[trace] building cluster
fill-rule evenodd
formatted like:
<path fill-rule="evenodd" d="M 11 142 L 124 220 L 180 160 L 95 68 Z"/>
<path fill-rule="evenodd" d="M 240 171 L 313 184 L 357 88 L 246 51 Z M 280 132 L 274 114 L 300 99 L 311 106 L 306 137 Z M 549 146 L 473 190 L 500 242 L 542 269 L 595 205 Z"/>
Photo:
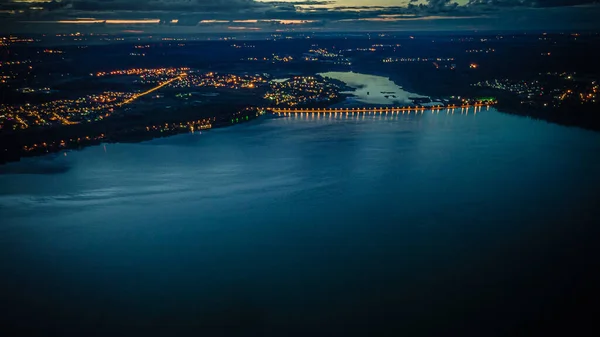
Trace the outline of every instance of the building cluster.
<path fill-rule="evenodd" d="M 123 129 L 115 133 L 109 135 L 102 133 L 95 133 L 74 138 L 67 138 L 56 140 L 24 145 L 20 148 L 22 155 L 34 155 L 60 151 L 68 149 L 79 148 L 86 145 L 97 144 L 108 141 L 118 141 L 123 137 L 139 137 L 138 139 L 152 138 L 156 136 L 167 135 L 200 131 L 210 129 L 220 123 L 228 123 L 227 118 L 219 119 L 215 116 L 210 118 L 196 119 L 185 121 L 161 124 L 155 124 L 144 126 L 135 126 L 128 129 Z M 252 117 L 262 115 L 266 113 L 264 109 L 249 107 L 227 116 L 231 119 L 231 124 L 247 121 Z"/>
<path fill-rule="evenodd" d="M 341 52 L 374 52 L 387 50 L 392 49 L 396 52 L 396 48 L 400 48 L 402 44 L 373 44 L 369 47 L 363 47 L 349 48 L 341 50 Z"/>
<path fill-rule="evenodd" d="M 370 47 L 375 48 L 392 48 L 401 47 L 401 45 L 399 44 L 374 44 Z"/>
<path fill-rule="evenodd" d="M 581 104 L 597 103 L 600 102 L 600 97 L 597 96 L 600 92 L 600 86 L 597 81 L 593 81 L 590 85 L 584 86 L 579 86 L 574 89 L 566 89 L 559 95 L 558 99 L 562 102 L 578 102 Z"/>
<path fill-rule="evenodd" d="M 75 148 L 82 146 L 106 141 L 110 136 L 101 133 L 99 134 L 91 135 L 74 138 L 62 139 L 62 140 L 37 143 L 22 146 L 22 150 L 25 153 L 45 153 L 54 152 L 66 149 Z M 212 128 L 215 118 L 205 118 L 207 119 L 194 120 L 178 123 L 169 123 L 146 126 L 142 128 L 137 128 L 129 131 L 144 131 L 150 133 L 173 133 L 192 132 L 206 130 Z"/>
<path fill-rule="evenodd" d="M 0 67 L 11 66 L 16 65 L 31 64 L 32 61 L 30 60 L 22 60 L 18 61 L 13 61 L 1 62 L 0 60 Z"/>
<path fill-rule="evenodd" d="M 60 50 L 52 49 L 45 49 L 44 48 L 43 53 L 48 54 L 64 54 L 64 51 Z"/>
<path fill-rule="evenodd" d="M 36 143 L 29 145 L 23 145 L 22 150 L 26 153 L 45 153 L 54 152 L 57 150 L 71 148 L 100 141 L 105 140 L 106 136 L 102 133 L 101 134 L 92 136 L 88 136 L 73 138 L 66 139 L 58 141 L 52 141 L 46 142 Z"/>
<path fill-rule="evenodd" d="M 294 60 L 294 58 L 293 57 L 289 55 L 285 55 L 273 54 L 271 60 L 273 63 L 282 62 L 290 62 Z"/>
<path fill-rule="evenodd" d="M 221 74 L 213 72 L 203 73 L 192 71 L 188 68 L 168 68 L 150 69 L 141 68 L 137 69 L 119 70 L 108 72 L 101 72 L 91 75 L 96 77 L 117 76 L 133 76 L 138 77 L 133 83 L 155 86 L 144 92 L 115 92 L 109 91 L 72 99 L 60 99 L 38 104 L 0 105 L 0 130 L 14 129 L 12 130 L 26 129 L 32 127 L 46 127 L 60 125 L 67 125 L 98 121 L 108 117 L 114 113 L 116 109 L 133 102 L 143 96 L 149 95 L 164 87 L 177 88 L 207 87 L 237 89 L 252 89 L 267 84 L 267 75 L 247 75 Z M 53 90 L 49 88 L 34 89 L 30 88 L 22 88 L 17 90 L 22 93 L 49 93 Z"/>
<path fill-rule="evenodd" d="M 112 92 L 105 92 L 100 94 L 90 95 L 75 99 L 68 99 L 56 100 L 39 104 L 4 105 L 0 105 L 0 128 L 24 129 L 35 126 L 71 125 L 86 122 L 98 121 L 110 116 L 114 111 L 114 109 L 123 105 L 123 102 L 132 97 L 134 93 Z"/>
<path fill-rule="evenodd" d="M 273 63 L 286 63 L 294 61 L 295 59 L 293 56 L 289 55 L 272 54 L 270 57 L 252 57 L 240 59 L 243 61 L 257 61 Z"/>
<path fill-rule="evenodd" d="M 340 90 L 339 86 L 320 76 L 296 76 L 284 81 L 270 81 L 270 90 L 263 96 L 277 106 L 289 106 L 291 107 L 309 103 L 327 102 L 337 98 Z"/>
<path fill-rule="evenodd" d="M 39 93 L 48 94 L 52 92 L 52 90 L 48 87 L 39 88 L 23 87 L 25 88 L 20 88 L 15 90 L 20 93 L 27 94 Z"/>
<path fill-rule="evenodd" d="M 187 121 L 188 122 L 173 123 L 169 123 L 146 126 L 145 130 L 149 132 L 155 131 L 160 132 L 186 131 L 188 130 L 193 133 L 193 132 L 212 128 L 212 124 L 215 120 L 215 118 L 206 118 L 206 119 Z"/>
<path fill-rule="evenodd" d="M 384 63 L 409 62 L 450 62 L 455 60 L 454 58 L 444 57 L 423 57 L 425 58 L 417 57 L 411 57 L 413 58 L 408 57 L 396 58 L 389 57 L 382 59 L 383 64 Z"/>
<path fill-rule="evenodd" d="M 539 97 L 547 97 L 549 95 L 558 95 L 562 90 L 555 88 L 556 89 L 544 88 L 543 84 L 538 80 L 527 81 L 525 80 L 495 79 L 491 80 L 487 80 L 475 83 L 473 86 L 480 87 L 491 88 L 509 92 L 515 94 L 524 99 L 535 99 Z"/>
<path fill-rule="evenodd" d="M 469 49 L 464 52 L 468 53 L 494 53 L 496 50 L 493 48 L 487 48 L 485 49 Z"/>
<path fill-rule="evenodd" d="M 571 105 L 597 103 L 599 99 L 600 85 L 597 80 L 584 78 L 577 78 L 575 73 L 556 73 L 542 73 L 536 80 L 523 80 L 497 79 L 482 81 L 474 84 L 472 86 L 490 88 L 505 91 L 515 94 L 521 99 L 521 103 L 531 105 L 556 108 L 566 104 Z"/>
<path fill-rule="evenodd" d="M 358 47 L 353 49 L 349 49 L 346 51 L 352 51 L 369 52 L 376 52 L 378 49 L 374 47 L 362 48 L 364 47 Z"/>
<path fill-rule="evenodd" d="M 231 47 L 236 49 L 249 48 L 256 48 L 256 46 L 254 45 L 243 43 L 241 44 L 231 44 Z"/>
<path fill-rule="evenodd" d="M 206 87 L 240 89 L 253 89 L 267 83 L 267 80 L 264 75 L 250 75 L 222 74 L 214 72 L 202 73 L 192 71 L 184 78 L 179 81 L 173 83 L 171 86 L 177 88 Z"/>
<path fill-rule="evenodd" d="M 324 48 L 320 48 L 316 49 L 310 49 L 308 53 L 305 54 L 312 55 L 317 57 L 326 58 L 335 58 L 339 57 L 339 54 L 334 52 L 331 52 Z"/>
<path fill-rule="evenodd" d="M 98 72 L 94 74 L 89 75 L 99 77 L 114 76 L 138 76 L 143 79 L 148 78 L 162 79 L 163 80 L 173 77 L 190 70 L 189 68 L 181 67 L 179 68 L 135 68 L 123 70 L 117 70 L 105 72 Z"/>
<path fill-rule="evenodd" d="M 33 67 L 31 65 L 32 61 L 28 59 L 26 60 L 19 60 L 0 62 L 0 84 L 10 85 L 20 81 L 18 80 L 21 79 L 26 78 L 29 74 Z"/>
<path fill-rule="evenodd" d="M 32 38 L 27 38 L 10 35 L 11 36 L 6 36 L 0 37 L 0 47 L 6 46 L 10 46 L 11 44 L 26 43 L 30 43 L 35 42 L 40 40 L 35 40 Z"/>
<path fill-rule="evenodd" d="M 336 64 L 351 65 L 351 61 L 340 53 L 330 51 L 324 48 L 318 48 L 314 49 L 310 49 L 308 53 L 304 53 L 302 57 L 304 61 L 317 62 L 329 63 Z"/>
<path fill-rule="evenodd" d="M 337 64 L 350 65 L 351 63 L 349 59 L 338 53 L 332 52 L 322 48 L 315 49 L 311 49 L 307 52 L 302 54 L 301 56 L 294 56 L 286 54 L 275 54 L 275 53 L 268 57 L 252 57 L 242 58 L 241 61 L 257 61 L 271 63 L 287 63 L 296 61 L 319 62 L 333 64 Z"/>

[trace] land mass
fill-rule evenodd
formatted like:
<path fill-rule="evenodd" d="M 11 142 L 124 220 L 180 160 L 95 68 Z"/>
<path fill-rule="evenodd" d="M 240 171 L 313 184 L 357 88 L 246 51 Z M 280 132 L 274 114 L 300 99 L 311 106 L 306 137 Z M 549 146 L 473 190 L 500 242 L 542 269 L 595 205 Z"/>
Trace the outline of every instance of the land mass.
<path fill-rule="evenodd" d="M 400 33 L 364 34 L 316 34 L 309 36 L 291 33 L 276 37 L 239 38 L 244 42 L 235 42 L 235 38 L 205 41 L 183 36 L 176 39 L 169 37 L 131 39 L 125 35 L 121 43 L 101 43 L 92 36 L 77 37 L 72 42 L 43 36 L 10 39 L 0 62 L 0 163 L 17 160 L 24 157 L 83 147 L 104 142 L 140 141 L 176 134 L 232 125 L 257 118 L 268 108 L 329 107 L 344 102 L 351 88 L 341 82 L 315 75 L 330 72 L 351 72 L 378 75 L 388 78 L 409 92 L 417 94 L 407 106 L 456 105 L 484 100 L 497 102 L 496 108 L 500 111 L 593 130 L 600 131 L 599 100 L 600 65 L 593 57 L 593 46 L 600 42 L 600 34 L 539 33 L 527 34 L 492 32 L 467 34 L 463 33 L 425 33 L 409 35 Z M 394 92 L 384 89 L 371 92 L 392 102 L 400 99 Z M 107 55 L 111 57 L 111 63 L 104 62 Z"/>

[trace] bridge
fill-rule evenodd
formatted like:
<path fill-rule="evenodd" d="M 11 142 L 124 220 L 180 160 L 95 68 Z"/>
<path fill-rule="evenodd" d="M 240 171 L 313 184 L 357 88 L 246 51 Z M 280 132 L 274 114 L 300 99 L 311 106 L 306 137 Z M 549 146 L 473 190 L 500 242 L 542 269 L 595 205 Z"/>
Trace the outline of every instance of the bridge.
<path fill-rule="evenodd" d="M 399 112 L 411 112 L 436 111 L 441 110 L 468 109 L 473 108 L 477 110 L 483 107 L 489 108 L 493 103 L 476 103 L 478 104 L 454 105 L 444 106 L 440 105 L 434 106 L 415 106 L 411 107 L 407 106 L 399 107 L 375 107 L 341 108 L 267 108 L 264 110 L 279 114 L 312 113 L 317 114 L 323 113 L 327 114 L 344 113 L 386 113 L 390 112 L 394 113 Z"/>

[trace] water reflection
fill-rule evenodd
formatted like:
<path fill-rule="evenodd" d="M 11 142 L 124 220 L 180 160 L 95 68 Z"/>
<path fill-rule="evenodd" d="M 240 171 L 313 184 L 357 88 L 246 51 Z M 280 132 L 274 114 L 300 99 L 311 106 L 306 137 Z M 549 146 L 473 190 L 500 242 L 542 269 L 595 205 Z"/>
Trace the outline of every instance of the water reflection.
<path fill-rule="evenodd" d="M 326 72 L 318 75 L 344 82 L 348 86 L 356 90 L 348 92 L 354 96 L 350 101 L 354 100 L 362 103 L 375 104 L 403 104 L 412 103 L 411 97 L 428 97 L 406 91 L 401 87 L 386 77 L 352 72 Z"/>
<path fill-rule="evenodd" d="M 400 325 L 431 321 L 431 317 L 447 317 L 456 311 L 456 303 L 477 303 L 460 312 L 461 317 L 478 318 L 481 296 L 505 314 L 529 299 L 519 295 L 548 290 L 546 281 L 560 274 L 562 279 L 596 280 L 564 268 L 569 263 L 594 270 L 592 263 L 583 266 L 574 254 L 598 255 L 597 248 L 586 250 L 575 237 L 598 222 L 600 211 L 595 198 L 600 184 L 600 134 L 499 113 L 494 109 L 478 114 L 460 109 L 438 111 L 303 113 L 258 120 L 205 133 L 185 134 L 141 143 L 95 146 L 54 158 L 54 163 L 70 168 L 63 173 L 22 175 L 15 171 L 0 176 L 0 297 L 5 308 L 2 328 L 23 327 L 25 335 L 85 336 L 91 335 L 113 336 L 115 329 L 149 337 L 157 330 L 176 336 L 215 336 L 204 328 L 204 321 L 221 321 L 225 327 L 265 323 L 265 329 L 249 336 L 321 336 L 324 328 L 340 331 L 358 321 L 377 328 L 379 317 L 388 317 Z M 9 167 L 45 166 L 45 158 L 28 158 Z M 309 322 L 315 325 L 294 334 L 287 332 Z M 520 277 L 524 270 L 538 272 L 534 280 Z M 32 317 L 49 317 L 44 324 L 32 324 Z M 447 332 L 422 335 L 487 335 Z M 369 330 L 360 336 L 386 335 Z M 518 302 L 505 302 L 505 293 Z M 459 329 L 472 323 L 459 321 Z"/>
<path fill-rule="evenodd" d="M 323 112 L 324 111 L 304 112 L 279 112 L 273 114 L 279 117 L 289 117 L 295 120 L 307 120 L 324 119 L 333 120 L 337 119 L 344 120 L 353 119 L 357 120 L 374 119 L 381 119 L 383 118 L 391 120 L 404 116 L 419 116 L 424 115 L 427 110 L 414 109 L 412 110 L 386 110 L 358 111 L 347 110 L 341 111 L 343 110 Z M 468 116 L 470 111 L 472 116 L 477 116 L 477 113 L 481 111 L 482 107 L 478 106 L 476 107 L 460 108 L 460 114 L 463 115 Z M 430 115 L 439 116 L 441 112 L 446 115 L 454 115 L 455 108 L 448 109 L 444 108 L 430 110 Z"/>

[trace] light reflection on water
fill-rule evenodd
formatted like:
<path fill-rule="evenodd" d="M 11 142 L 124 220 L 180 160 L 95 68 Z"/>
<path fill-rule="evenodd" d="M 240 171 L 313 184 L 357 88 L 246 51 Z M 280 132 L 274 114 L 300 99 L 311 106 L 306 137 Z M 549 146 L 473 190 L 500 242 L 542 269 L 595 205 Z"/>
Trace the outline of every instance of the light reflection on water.
<path fill-rule="evenodd" d="M 490 110 L 489 106 L 484 107 L 480 106 L 473 107 L 459 108 L 454 108 L 448 109 L 444 108 L 423 110 L 419 109 L 399 110 L 382 110 L 374 109 L 370 111 L 354 111 L 351 109 L 341 109 L 335 112 L 323 111 L 321 112 L 317 110 L 310 112 L 279 112 L 274 114 L 278 116 L 289 117 L 297 119 L 359 119 L 364 120 L 365 118 L 372 119 L 380 119 L 385 118 L 390 119 L 398 119 L 401 117 L 409 117 L 413 115 L 417 116 L 425 114 L 437 115 L 441 114 L 450 115 L 458 114 L 465 115 L 471 114 L 475 116 L 480 112 Z"/>
<path fill-rule="evenodd" d="M 412 103 L 411 97 L 428 97 L 406 91 L 401 87 L 386 77 L 374 75 L 351 72 L 328 72 L 319 74 L 324 77 L 335 79 L 343 82 L 350 87 L 356 90 L 349 92 L 353 95 L 352 99 L 362 103 L 371 104 L 407 104 Z"/>
<path fill-rule="evenodd" d="M 363 114 L 352 116 L 305 114 L 268 118 L 232 127 L 132 144 L 108 144 L 70 153 L 68 157 L 31 158 L 10 165 L 12 173 L 0 174 L 0 305 L 8 305 L 6 324 L 31 327 L 31 317 L 45 317 L 36 327 L 58 329 L 60 335 L 114 335 L 114 330 L 151 335 L 163 329 L 173 335 L 205 334 L 215 321 L 222 326 L 240 325 L 259 336 L 303 336 L 325 331 L 335 335 L 349 335 L 363 323 L 376 329 L 380 318 L 394 316 L 394 323 L 428 322 L 432 316 L 454 317 L 457 303 L 461 303 L 460 317 L 440 323 L 436 336 L 478 326 L 470 321 L 482 314 L 476 304 L 482 301 L 518 316 L 528 305 L 506 306 L 496 299 L 535 296 L 537 289 L 554 290 L 547 282 L 555 272 L 565 274 L 566 265 L 586 266 L 561 257 L 565 250 L 573 257 L 583 246 L 579 237 L 600 218 L 594 199 L 600 182 L 600 134 L 497 113 L 493 108 L 476 113 L 444 110 L 404 114 Z M 69 168 L 52 174 L 17 174 L 20 168 L 50 163 Z M 535 270 L 527 275 L 532 279 L 521 280 L 522 270 Z M 577 279 L 577 271 L 569 270 L 568 276 Z M 506 324 L 506 318 L 498 316 L 498 324 Z M 546 269 L 539 261 L 552 261 Z"/>

